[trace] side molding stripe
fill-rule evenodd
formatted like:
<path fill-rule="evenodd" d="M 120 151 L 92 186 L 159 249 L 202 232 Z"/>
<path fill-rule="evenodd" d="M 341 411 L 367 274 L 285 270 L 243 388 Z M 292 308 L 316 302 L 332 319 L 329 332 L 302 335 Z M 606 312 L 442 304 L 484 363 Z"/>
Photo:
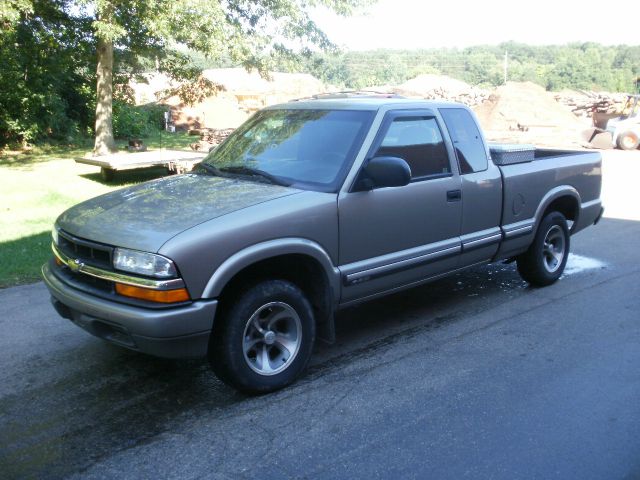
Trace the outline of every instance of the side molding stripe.
<path fill-rule="evenodd" d="M 407 259 L 381 266 L 364 270 L 359 272 L 343 275 L 343 281 L 345 286 L 352 286 L 379 278 L 385 276 L 397 273 L 431 263 L 437 260 L 456 255 L 461 252 L 461 245 L 447 248 L 416 257 Z"/>
<path fill-rule="evenodd" d="M 529 219 L 523 221 L 506 225 L 502 227 L 504 233 L 505 239 L 510 239 L 526 235 L 532 232 L 535 224 L 535 219 Z"/>

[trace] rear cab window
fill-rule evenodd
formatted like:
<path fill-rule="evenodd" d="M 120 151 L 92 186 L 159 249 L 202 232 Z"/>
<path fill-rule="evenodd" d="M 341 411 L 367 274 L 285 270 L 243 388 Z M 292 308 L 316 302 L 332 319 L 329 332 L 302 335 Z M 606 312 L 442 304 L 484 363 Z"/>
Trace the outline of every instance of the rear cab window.
<path fill-rule="evenodd" d="M 476 122 L 472 115 L 466 109 L 460 108 L 441 108 L 439 110 L 451 137 L 453 143 L 461 174 L 468 174 L 487 170 L 488 166 L 488 160 L 485 146 Z"/>

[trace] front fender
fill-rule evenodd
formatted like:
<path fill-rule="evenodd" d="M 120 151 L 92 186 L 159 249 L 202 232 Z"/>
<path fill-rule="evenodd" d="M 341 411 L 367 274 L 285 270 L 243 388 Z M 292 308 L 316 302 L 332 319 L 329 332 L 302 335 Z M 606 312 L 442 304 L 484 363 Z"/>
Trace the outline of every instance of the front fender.
<path fill-rule="evenodd" d="M 310 256 L 318 262 L 325 271 L 331 290 L 334 303 L 337 303 L 340 297 L 340 275 L 338 269 L 334 266 L 328 253 L 317 243 L 307 239 L 291 237 L 267 241 L 256 244 L 239 251 L 228 258 L 218 267 L 207 283 L 201 298 L 217 298 L 230 280 L 238 273 L 245 268 L 260 261 L 283 255 L 297 254 Z"/>

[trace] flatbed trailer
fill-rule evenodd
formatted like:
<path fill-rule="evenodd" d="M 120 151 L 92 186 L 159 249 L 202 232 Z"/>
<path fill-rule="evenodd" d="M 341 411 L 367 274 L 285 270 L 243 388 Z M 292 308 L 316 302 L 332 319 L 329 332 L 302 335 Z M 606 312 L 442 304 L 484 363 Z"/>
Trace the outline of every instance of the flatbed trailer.
<path fill-rule="evenodd" d="M 194 152 L 175 150 L 158 150 L 154 151 L 149 151 L 132 153 L 126 152 L 120 152 L 112 154 L 94 157 L 90 156 L 80 157 L 75 159 L 76 163 L 85 164 L 100 167 L 102 177 L 105 181 L 109 181 L 113 179 L 115 172 L 119 171 L 155 167 L 162 167 L 166 168 L 169 174 L 189 171 L 206 156 L 206 152 Z"/>

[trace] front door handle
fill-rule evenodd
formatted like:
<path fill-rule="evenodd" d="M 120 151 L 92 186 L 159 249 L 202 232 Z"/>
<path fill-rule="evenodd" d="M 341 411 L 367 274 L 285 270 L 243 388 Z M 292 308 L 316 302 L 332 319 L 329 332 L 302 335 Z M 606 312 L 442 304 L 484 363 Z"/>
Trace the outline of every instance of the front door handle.
<path fill-rule="evenodd" d="M 456 190 L 453 190 L 447 191 L 447 202 L 452 202 L 461 201 L 462 197 L 462 193 L 460 189 Z"/>

